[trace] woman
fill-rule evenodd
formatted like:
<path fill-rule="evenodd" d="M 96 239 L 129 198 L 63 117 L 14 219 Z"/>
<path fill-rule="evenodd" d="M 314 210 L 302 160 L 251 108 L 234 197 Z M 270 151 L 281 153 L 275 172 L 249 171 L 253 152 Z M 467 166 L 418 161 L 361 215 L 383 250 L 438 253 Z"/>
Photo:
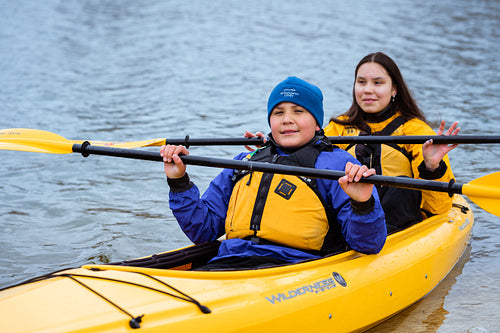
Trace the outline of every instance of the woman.
<path fill-rule="evenodd" d="M 325 135 L 332 136 L 394 135 L 432 135 L 436 134 L 428 124 L 424 115 L 417 105 L 406 84 L 396 63 L 384 53 L 379 52 L 366 55 L 356 66 L 352 105 L 348 111 L 337 118 L 332 118 L 325 129 Z M 375 169 L 377 173 L 389 176 L 399 176 L 448 182 L 454 177 L 446 154 L 458 145 L 434 144 L 430 140 L 422 145 L 416 144 L 344 144 L 339 146 L 352 154 L 363 164 Z M 379 186 L 379 195 L 385 212 L 389 232 L 405 227 L 427 216 L 445 213 L 451 208 L 452 198 L 446 193 L 430 191 L 421 191 Z M 460 129 L 456 122 L 443 134 L 448 135 L 457 135 Z M 437 134 L 442 135 L 446 124 L 442 120 Z"/>
<path fill-rule="evenodd" d="M 166 145 L 161 148 L 166 174 L 170 188 L 170 208 L 186 235 L 195 243 L 213 241 L 226 233 L 227 240 L 223 241 L 215 258 L 202 269 L 241 268 L 252 268 L 270 264 L 291 263 L 350 248 L 365 253 L 377 253 L 382 249 L 386 236 L 384 213 L 373 185 L 358 182 L 361 178 L 373 175 L 376 171 L 360 164 L 353 157 L 341 149 L 331 146 L 321 130 L 323 119 L 323 96 L 319 88 L 296 77 L 289 77 L 274 88 L 268 100 L 268 122 L 271 128 L 271 137 L 264 147 L 250 154 L 246 153 L 239 154 L 235 159 L 314 167 L 345 171 L 345 176 L 336 181 L 324 179 L 308 179 L 301 177 L 259 172 L 246 172 L 224 169 L 211 183 L 201 199 L 197 187 L 190 181 L 184 164 L 178 155 L 188 155 L 186 147 Z"/>

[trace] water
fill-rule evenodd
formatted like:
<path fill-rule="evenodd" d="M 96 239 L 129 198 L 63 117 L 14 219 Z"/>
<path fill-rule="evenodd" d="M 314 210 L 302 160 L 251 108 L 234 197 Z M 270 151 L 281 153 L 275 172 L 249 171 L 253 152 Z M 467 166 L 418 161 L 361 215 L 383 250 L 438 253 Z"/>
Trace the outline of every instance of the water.
<path fill-rule="evenodd" d="M 492 0 L 392 1 L 254 1 L 246 3 L 234 1 L 127 1 L 77 0 L 15 1 L 0 0 L 0 128 L 30 128 L 47 130 L 70 139 L 130 141 L 161 137 L 210 137 L 241 136 L 245 130 L 268 131 L 265 109 L 268 94 L 274 85 L 289 75 L 299 76 L 320 86 L 325 94 L 326 120 L 345 111 L 350 104 L 354 66 L 363 56 L 374 51 L 382 51 L 395 58 L 425 114 L 435 123 L 442 119 L 459 121 L 464 134 L 497 134 L 499 97 L 500 3 Z M 179 229 L 168 208 L 168 191 L 161 163 L 92 156 L 86 159 L 76 154 L 57 155 L 0 150 L 0 287 L 62 268 L 134 258 L 191 244 Z M 425 299 L 371 332 L 499 332 L 500 219 L 473 205 L 476 221 L 468 252 L 444 282 Z M 449 153 L 457 180 L 463 183 L 498 170 L 500 151 L 498 145 L 463 145 Z M 200 167 L 188 167 L 193 179 L 203 190 L 219 170 Z M 191 154 L 230 157 L 240 151 L 240 147 L 206 148 L 192 147 Z"/>

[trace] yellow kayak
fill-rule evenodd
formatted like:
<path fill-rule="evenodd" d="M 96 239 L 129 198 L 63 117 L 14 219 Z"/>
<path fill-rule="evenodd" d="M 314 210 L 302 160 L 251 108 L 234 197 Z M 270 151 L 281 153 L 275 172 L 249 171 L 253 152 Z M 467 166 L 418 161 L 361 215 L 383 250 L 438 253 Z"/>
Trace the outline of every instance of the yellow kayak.
<path fill-rule="evenodd" d="M 426 295 L 442 281 L 460 258 L 468 243 L 474 219 L 468 204 L 460 195 L 454 195 L 454 206 L 447 215 L 435 216 L 389 236 L 382 251 L 375 255 L 366 255 L 350 251 L 320 259 L 286 266 L 243 271 L 189 271 L 217 252 L 218 242 L 202 244 L 129 261 L 107 265 L 87 265 L 80 268 L 55 272 L 0 291 L 0 332 L 193 332 L 197 331 L 210 332 L 352 332 L 363 331 L 403 310 Z"/>

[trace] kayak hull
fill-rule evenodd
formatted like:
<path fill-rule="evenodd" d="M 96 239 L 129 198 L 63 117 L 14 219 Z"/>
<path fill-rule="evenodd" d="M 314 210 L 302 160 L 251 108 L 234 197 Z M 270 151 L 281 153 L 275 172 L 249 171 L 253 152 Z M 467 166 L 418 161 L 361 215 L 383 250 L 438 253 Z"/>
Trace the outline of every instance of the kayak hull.
<path fill-rule="evenodd" d="M 47 277 L 0 291 L 0 332 L 165 332 L 191 332 L 199 328 L 206 332 L 284 332 L 313 330 L 317 332 L 352 332 L 363 331 L 392 316 L 424 297 L 438 285 L 459 260 L 469 241 L 474 219 L 467 202 L 457 194 L 454 199 L 456 206 L 446 215 L 435 216 L 389 236 L 382 251 L 375 255 L 366 255 L 351 251 L 294 265 L 245 271 L 220 271 L 214 272 L 183 270 L 182 266 L 175 269 L 150 268 L 127 265 L 87 265 L 79 268 L 57 272 Z"/>

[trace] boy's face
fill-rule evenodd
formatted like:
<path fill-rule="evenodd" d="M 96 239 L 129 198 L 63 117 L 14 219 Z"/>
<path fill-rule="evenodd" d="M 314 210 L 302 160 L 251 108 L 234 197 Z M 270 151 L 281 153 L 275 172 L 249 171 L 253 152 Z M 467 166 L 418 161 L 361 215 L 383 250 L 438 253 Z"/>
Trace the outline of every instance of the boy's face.
<path fill-rule="evenodd" d="M 282 102 L 273 109 L 269 118 L 271 130 L 274 140 L 281 146 L 287 148 L 298 148 L 309 142 L 315 136 L 315 132 L 320 130 L 313 115 L 304 108 L 296 104 L 289 102 Z"/>

